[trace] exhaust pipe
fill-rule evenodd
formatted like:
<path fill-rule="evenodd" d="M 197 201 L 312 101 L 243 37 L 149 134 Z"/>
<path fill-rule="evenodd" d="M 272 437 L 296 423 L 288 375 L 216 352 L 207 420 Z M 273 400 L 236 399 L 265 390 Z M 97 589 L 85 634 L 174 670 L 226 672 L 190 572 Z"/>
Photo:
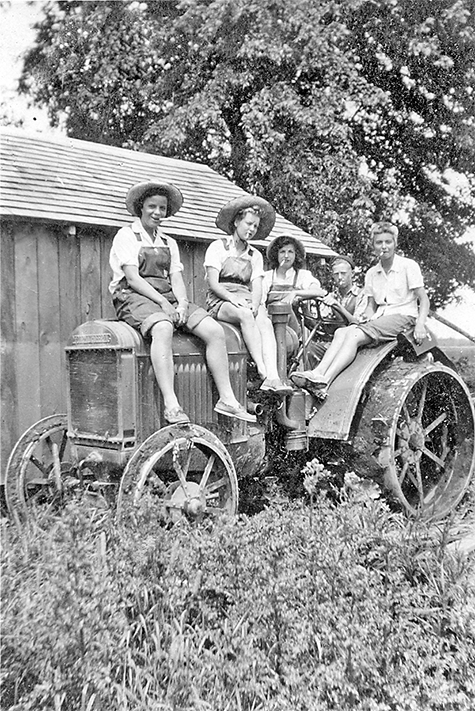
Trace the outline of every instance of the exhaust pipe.
<path fill-rule="evenodd" d="M 264 408 L 262 404 L 249 401 L 247 403 L 247 411 L 251 414 L 258 416 L 262 415 L 264 411 Z"/>

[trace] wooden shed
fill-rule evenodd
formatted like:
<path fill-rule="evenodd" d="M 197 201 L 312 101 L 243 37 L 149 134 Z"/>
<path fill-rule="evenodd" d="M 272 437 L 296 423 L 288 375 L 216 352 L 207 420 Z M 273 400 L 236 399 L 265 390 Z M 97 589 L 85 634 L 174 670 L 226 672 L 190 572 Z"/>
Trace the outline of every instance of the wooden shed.
<path fill-rule="evenodd" d="M 85 320 L 115 317 L 107 287 L 111 277 L 108 259 L 112 239 L 118 228 L 132 221 L 123 203 L 130 184 L 150 179 L 161 179 L 178 184 L 184 195 L 184 205 L 178 214 L 164 223 L 164 230 L 179 241 L 189 294 L 195 302 L 204 303 L 205 288 L 203 262 L 207 243 L 223 235 L 215 226 L 215 218 L 221 206 L 244 191 L 205 165 L 63 137 L 29 134 L 17 129 L 3 128 L 1 132 L 1 327 L 2 349 L 1 387 L 1 436 L 2 474 L 11 448 L 23 431 L 42 417 L 65 410 L 64 345 L 72 330 Z M 288 233 L 302 240 L 309 254 L 324 258 L 334 255 L 332 250 L 279 215 L 269 240 L 280 234 Z"/>

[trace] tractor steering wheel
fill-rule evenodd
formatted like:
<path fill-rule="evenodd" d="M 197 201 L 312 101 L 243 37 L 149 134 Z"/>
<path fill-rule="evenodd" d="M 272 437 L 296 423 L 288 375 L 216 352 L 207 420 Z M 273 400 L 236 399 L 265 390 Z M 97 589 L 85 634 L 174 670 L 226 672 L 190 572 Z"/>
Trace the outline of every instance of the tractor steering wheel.
<path fill-rule="evenodd" d="M 312 337 L 320 337 L 327 340 L 333 336 L 334 332 L 338 327 L 348 325 L 350 322 L 343 309 L 338 303 L 331 304 L 330 308 L 341 318 L 333 318 L 322 314 L 322 305 L 328 308 L 322 299 L 313 298 L 311 299 L 303 299 L 299 301 L 295 308 L 296 314 L 302 323 L 302 319 L 306 328 L 313 332 Z"/>

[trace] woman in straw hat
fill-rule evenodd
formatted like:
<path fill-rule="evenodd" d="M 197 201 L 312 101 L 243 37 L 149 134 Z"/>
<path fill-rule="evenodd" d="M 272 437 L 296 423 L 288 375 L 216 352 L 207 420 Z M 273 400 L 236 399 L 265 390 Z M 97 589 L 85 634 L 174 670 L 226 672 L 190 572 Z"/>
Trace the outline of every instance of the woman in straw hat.
<path fill-rule="evenodd" d="M 218 413 L 250 422 L 256 421 L 237 401 L 231 388 L 224 331 L 203 309 L 188 301 L 182 274 L 183 269 L 176 241 L 163 233 L 159 226 L 163 219 L 178 212 L 183 202 L 182 194 L 174 185 L 158 181 L 149 181 L 134 185 L 129 189 L 126 199 L 127 210 L 138 218 L 129 226 L 121 228 L 114 238 L 110 255 L 113 278 L 109 287 L 118 318 L 139 330 L 144 337 L 151 337 L 150 353 L 153 369 L 164 400 L 164 417 L 171 424 L 187 424 L 190 420 L 179 404 L 173 385 L 174 373 L 172 339 L 174 328 L 180 328 L 190 331 L 205 342 L 207 363 L 215 381 L 220 397 L 214 409 Z"/>
<path fill-rule="evenodd" d="M 267 249 L 267 256 L 270 268 L 264 275 L 263 284 L 263 302 L 268 305 L 277 301 L 282 301 L 295 305 L 302 299 L 322 298 L 326 297 L 326 291 L 322 288 L 318 279 L 308 270 L 303 268 L 306 256 L 303 244 L 295 237 L 284 234 L 275 238 Z M 290 324 L 298 333 L 300 329 L 295 316 L 292 312 L 290 319 Z"/>
<path fill-rule="evenodd" d="M 255 196 L 245 195 L 229 201 L 220 211 L 215 223 L 228 237 L 214 241 L 208 248 L 205 257 L 205 265 L 208 284 L 207 307 L 209 312 L 214 318 L 239 326 L 250 354 L 256 365 L 259 375 L 263 381 L 260 389 L 285 394 L 292 392 L 292 387 L 280 379 L 277 368 L 276 342 L 272 324 L 262 303 L 263 259 L 258 250 L 249 245 L 251 239 L 265 239 L 272 229 L 275 221 L 275 211 L 267 201 Z"/>

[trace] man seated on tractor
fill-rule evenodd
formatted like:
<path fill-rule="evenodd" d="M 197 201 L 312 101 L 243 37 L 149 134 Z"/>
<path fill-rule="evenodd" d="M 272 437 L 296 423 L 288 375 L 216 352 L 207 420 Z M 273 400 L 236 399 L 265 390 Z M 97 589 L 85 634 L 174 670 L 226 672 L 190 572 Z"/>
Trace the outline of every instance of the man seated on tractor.
<path fill-rule="evenodd" d="M 317 367 L 308 371 L 295 371 L 290 377 L 297 386 L 310 390 L 318 397 L 325 398 L 327 388 L 333 381 L 355 358 L 359 348 L 366 346 L 374 347 L 384 342 L 396 339 L 399 334 L 413 329 L 415 342 L 421 343 L 426 336 L 426 321 L 429 310 L 429 301 L 424 287 L 422 274 L 419 266 L 415 261 L 395 254 L 399 228 L 388 222 L 381 222 L 373 225 L 370 232 L 375 253 L 378 258 L 378 263 L 369 269 L 365 278 L 365 292 L 368 302 L 360 322 L 337 330 L 329 347 Z"/>
<path fill-rule="evenodd" d="M 324 299 L 324 303 L 331 306 L 333 304 L 337 305 L 339 314 L 334 314 L 334 318 L 341 314 L 347 321 L 350 324 L 359 322 L 359 318 L 364 310 L 366 305 L 365 291 L 354 283 L 354 272 L 355 266 L 353 260 L 348 255 L 338 255 L 332 260 L 331 265 L 332 277 L 335 287 Z"/>

